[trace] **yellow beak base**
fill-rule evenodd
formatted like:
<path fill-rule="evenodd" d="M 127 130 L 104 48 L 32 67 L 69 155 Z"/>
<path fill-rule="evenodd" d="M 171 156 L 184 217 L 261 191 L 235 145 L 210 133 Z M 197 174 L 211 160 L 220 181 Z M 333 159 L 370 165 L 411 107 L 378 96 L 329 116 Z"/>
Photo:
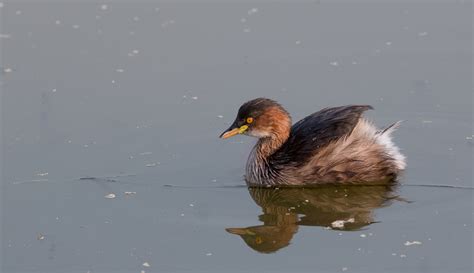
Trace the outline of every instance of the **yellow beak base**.
<path fill-rule="evenodd" d="M 241 134 L 245 132 L 248 128 L 248 126 L 246 125 L 244 125 L 239 128 L 235 128 L 222 134 L 221 137 L 221 138 L 225 139 L 229 138 L 238 134 Z"/>

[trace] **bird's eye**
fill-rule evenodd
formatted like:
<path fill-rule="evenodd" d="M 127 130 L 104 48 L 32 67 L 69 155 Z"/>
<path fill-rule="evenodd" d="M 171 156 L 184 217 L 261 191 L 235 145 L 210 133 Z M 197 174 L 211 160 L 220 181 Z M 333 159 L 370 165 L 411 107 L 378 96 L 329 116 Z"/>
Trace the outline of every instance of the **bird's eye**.
<path fill-rule="evenodd" d="M 252 117 L 248 117 L 246 120 L 246 122 L 250 124 L 251 123 L 253 122 L 253 118 Z"/>
<path fill-rule="evenodd" d="M 255 239 L 255 243 L 259 245 L 259 244 L 263 243 L 263 239 L 259 236 L 258 235 Z"/>

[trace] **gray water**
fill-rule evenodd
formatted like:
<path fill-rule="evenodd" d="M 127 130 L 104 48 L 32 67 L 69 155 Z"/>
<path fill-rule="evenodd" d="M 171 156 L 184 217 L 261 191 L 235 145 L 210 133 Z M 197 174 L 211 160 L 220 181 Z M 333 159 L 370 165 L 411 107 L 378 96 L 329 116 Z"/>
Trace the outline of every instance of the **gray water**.
<path fill-rule="evenodd" d="M 473 272 L 473 167 L 472 3 L 468 1 L 357 1 L 298 1 L 154 2 L 110 1 L 106 3 L 70 1 L 1 1 L 1 46 L 2 132 L 1 259 L 3 272 L 216 272 Z M 250 190 L 243 186 L 244 163 L 256 139 L 240 136 L 224 141 L 218 138 L 244 101 L 263 96 L 276 99 L 288 109 L 295 121 L 324 107 L 348 104 L 371 104 L 376 108 L 366 115 L 381 127 L 398 120 L 405 121 L 394 137 L 409 161 L 398 187 L 329 187 L 301 190 Z M 332 224 L 338 220 L 348 221 L 342 228 Z"/>

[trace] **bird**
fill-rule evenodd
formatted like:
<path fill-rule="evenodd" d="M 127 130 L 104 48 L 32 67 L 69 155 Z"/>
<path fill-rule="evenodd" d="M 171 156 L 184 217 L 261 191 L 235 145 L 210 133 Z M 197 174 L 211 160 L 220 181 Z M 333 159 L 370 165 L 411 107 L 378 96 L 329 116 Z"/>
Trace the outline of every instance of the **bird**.
<path fill-rule="evenodd" d="M 262 187 L 295 186 L 305 186 L 327 184 L 376 184 L 393 183 L 406 167 L 406 158 L 392 141 L 391 134 L 400 125 L 400 121 L 394 123 L 384 129 L 380 130 L 370 121 L 362 116 L 364 112 L 374 108 L 369 105 L 353 105 L 325 108 L 306 117 L 292 125 L 290 114 L 276 101 L 266 98 L 257 98 L 244 103 L 239 109 L 237 115 L 231 126 L 221 134 L 219 138 L 226 139 L 241 134 L 258 138 L 257 142 L 249 155 L 245 170 L 245 180 L 248 186 Z"/>

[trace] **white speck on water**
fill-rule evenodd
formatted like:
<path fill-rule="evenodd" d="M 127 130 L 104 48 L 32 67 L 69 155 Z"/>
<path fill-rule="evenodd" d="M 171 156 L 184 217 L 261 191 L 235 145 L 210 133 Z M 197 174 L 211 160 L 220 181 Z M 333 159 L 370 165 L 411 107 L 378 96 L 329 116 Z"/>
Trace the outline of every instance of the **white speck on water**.
<path fill-rule="evenodd" d="M 111 83 L 114 84 L 117 82 L 114 80 L 112 80 Z"/>
<path fill-rule="evenodd" d="M 0 8 L 3 8 L 4 7 L 4 3 L 2 2 L 0 2 Z"/>
<path fill-rule="evenodd" d="M 354 223 L 355 221 L 354 217 L 349 219 L 345 220 L 337 220 L 331 223 L 331 226 L 334 228 L 344 228 L 345 224 L 348 223 Z"/>
<path fill-rule="evenodd" d="M 242 23 L 244 23 L 248 20 L 245 18 L 241 18 L 240 21 Z"/>
<path fill-rule="evenodd" d="M 249 28 L 245 28 L 243 31 L 243 32 L 248 33 L 251 31 Z"/>
<path fill-rule="evenodd" d="M 390 255 L 395 256 L 397 255 L 397 253 L 393 253 Z"/>
<path fill-rule="evenodd" d="M 333 62 L 328 63 L 333 66 L 339 66 L 339 63 L 337 61 L 333 61 Z"/>
<path fill-rule="evenodd" d="M 300 45 L 302 43 L 300 42 L 302 41 L 299 40 L 295 41 L 296 46 L 297 45 Z"/>
<path fill-rule="evenodd" d="M 145 262 L 141 265 L 145 267 L 150 267 L 150 264 L 147 262 Z"/>
<path fill-rule="evenodd" d="M 134 195 L 138 192 L 132 191 L 125 191 L 124 194 L 128 196 L 133 195 Z"/>
<path fill-rule="evenodd" d="M 343 271 L 347 271 L 349 269 L 347 267 L 343 267 L 342 270 Z"/>
<path fill-rule="evenodd" d="M 132 51 L 128 53 L 128 56 L 132 57 L 138 54 L 139 54 L 139 50 L 136 49 L 132 50 Z"/>
<path fill-rule="evenodd" d="M 413 241 L 409 242 L 411 241 L 407 241 L 403 244 L 406 246 L 417 245 L 421 245 L 422 243 L 423 242 L 417 241 Z"/>
<path fill-rule="evenodd" d="M 222 115 L 218 115 L 217 117 L 221 119 L 225 116 Z"/>
<path fill-rule="evenodd" d="M 14 70 L 11 68 L 5 68 L 3 69 L 4 73 L 10 73 Z"/>
<path fill-rule="evenodd" d="M 84 144 L 83 146 L 84 148 L 88 148 L 90 146 L 88 144 Z"/>
<path fill-rule="evenodd" d="M 45 235 L 40 233 L 39 235 L 38 233 L 37 240 L 44 240 L 45 239 Z"/>
<path fill-rule="evenodd" d="M 106 199 L 112 199 L 116 198 L 116 195 L 114 193 L 110 193 L 104 196 Z"/>
<path fill-rule="evenodd" d="M 190 207 L 194 207 L 194 204 L 190 203 L 189 205 Z"/>
<path fill-rule="evenodd" d="M 176 22 L 173 20 L 167 20 L 169 21 L 164 21 L 161 25 L 161 27 L 165 28 L 169 26 L 170 25 L 174 24 Z"/>
<path fill-rule="evenodd" d="M 14 13 L 17 15 L 21 15 L 22 13 L 22 11 L 20 10 L 18 10 Z"/>
<path fill-rule="evenodd" d="M 217 183 L 217 179 L 212 179 L 211 181 L 215 183 L 216 181 Z"/>
<path fill-rule="evenodd" d="M 419 32 L 418 35 L 419 36 L 421 37 L 429 35 L 428 34 L 428 32 Z"/>
<path fill-rule="evenodd" d="M 433 123 L 433 121 L 429 120 L 422 120 L 422 123 Z"/>
<path fill-rule="evenodd" d="M 357 61 L 353 61 L 352 64 L 355 65 L 359 63 Z"/>
<path fill-rule="evenodd" d="M 145 155 L 152 155 L 152 152 L 143 152 L 138 155 L 140 155 L 144 156 Z"/>
<path fill-rule="evenodd" d="M 214 254 L 210 253 L 206 253 L 206 256 L 212 256 Z"/>
<path fill-rule="evenodd" d="M 193 100 L 197 100 L 199 98 L 197 96 L 193 96 L 192 98 Z"/>
<path fill-rule="evenodd" d="M 393 43 L 389 41 L 389 42 L 384 43 L 388 46 L 391 46 L 392 44 Z"/>
<path fill-rule="evenodd" d="M 9 39 L 11 36 L 12 35 L 6 34 L 0 34 L 0 38 L 3 39 Z"/>
<path fill-rule="evenodd" d="M 154 9 L 155 12 L 159 12 L 160 10 L 161 9 L 157 7 Z"/>
<path fill-rule="evenodd" d="M 147 167 L 155 167 L 159 165 L 161 163 L 157 162 L 155 163 L 151 163 L 144 165 Z"/>
<path fill-rule="evenodd" d="M 145 270 L 141 270 L 141 272 L 139 273 L 146 273 Z"/>
<path fill-rule="evenodd" d="M 100 9 L 101 7 L 101 10 L 107 10 L 108 8 L 109 7 L 105 4 L 101 5 Z"/>
<path fill-rule="evenodd" d="M 257 13 L 258 12 L 258 8 L 254 8 L 250 9 L 247 13 L 249 14 L 247 15 L 252 15 Z"/>
<path fill-rule="evenodd" d="M 304 200 L 306 201 L 304 202 L 309 203 L 309 200 L 307 199 Z"/>
<path fill-rule="evenodd" d="M 365 234 L 360 234 L 360 237 L 363 238 L 367 237 L 367 235 Z"/>
<path fill-rule="evenodd" d="M 408 257 L 404 254 L 400 254 L 400 258 L 405 258 Z"/>
<path fill-rule="evenodd" d="M 44 172 L 46 173 L 41 173 L 35 174 L 38 176 L 47 176 L 48 174 L 48 172 Z"/>
<path fill-rule="evenodd" d="M 121 68 L 119 68 L 115 70 L 117 71 L 115 72 L 121 73 L 125 72 L 125 70 Z"/>
<path fill-rule="evenodd" d="M 80 27 L 80 26 L 76 24 L 72 26 L 74 30 L 75 29 L 79 29 Z"/>
<path fill-rule="evenodd" d="M 181 213 L 180 216 L 183 217 L 186 215 L 183 213 Z"/>
<path fill-rule="evenodd" d="M 53 91 L 51 92 L 56 93 L 57 91 L 57 89 L 55 88 L 51 90 Z"/>
<path fill-rule="evenodd" d="M 133 16 L 133 21 L 137 21 L 136 22 L 140 20 L 141 19 L 137 16 L 135 16 L 134 18 Z"/>

